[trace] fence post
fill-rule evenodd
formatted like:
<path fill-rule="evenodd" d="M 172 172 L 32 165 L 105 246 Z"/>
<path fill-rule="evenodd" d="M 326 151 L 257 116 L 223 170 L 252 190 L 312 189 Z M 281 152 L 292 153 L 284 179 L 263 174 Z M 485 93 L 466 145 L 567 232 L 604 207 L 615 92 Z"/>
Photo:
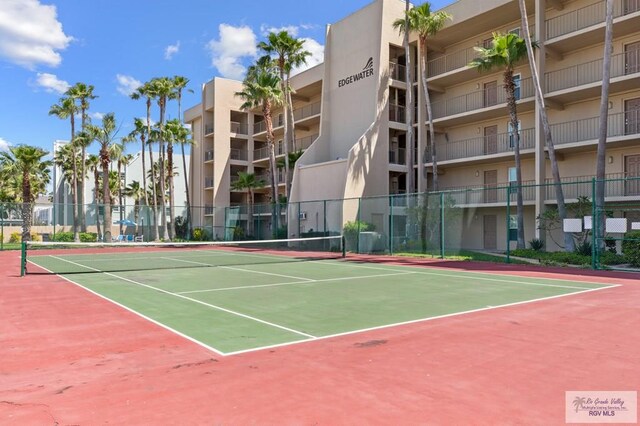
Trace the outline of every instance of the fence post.
<path fill-rule="evenodd" d="M 599 220 L 597 217 L 597 211 L 595 198 L 596 188 L 596 178 L 592 178 L 592 241 L 592 258 L 591 265 L 594 270 L 598 269 L 597 260 L 597 236 L 596 234 L 599 227 Z"/>
<path fill-rule="evenodd" d="M 20 277 L 24 277 L 26 273 L 26 261 L 27 263 L 26 254 L 27 253 L 26 246 L 27 248 L 26 242 L 23 241 L 21 244 L 21 262 Z"/>
<path fill-rule="evenodd" d="M 510 254 L 510 194 L 510 187 L 508 186 L 505 188 L 506 192 L 506 263 L 511 263 Z"/>
<path fill-rule="evenodd" d="M 445 257 L 445 239 L 444 234 L 445 228 L 444 219 L 445 221 L 444 206 L 444 192 L 440 192 L 440 214 L 441 218 L 440 221 L 441 225 L 440 236 L 440 244 L 441 258 L 444 259 Z"/>
<path fill-rule="evenodd" d="M 357 221 L 357 238 L 356 253 L 360 255 L 360 241 L 361 221 L 361 198 L 358 198 L 358 202 Z"/>
<path fill-rule="evenodd" d="M 327 233 L 327 204 L 326 206 L 327 199 L 323 200 L 323 230 L 324 236 L 328 236 Z"/>
<path fill-rule="evenodd" d="M 298 230 L 297 234 L 298 238 L 301 238 L 301 221 L 302 207 L 301 202 L 298 202 L 298 219 L 297 224 L 298 222 Z M 288 236 L 287 237 L 288 239 Z"/>
<path fill-rule="evenodd" d="M 394 230 L 393 221 L 394 199 L 393 195 L 389 195 L 389 204 L 390 208 L 389 223 L 389 251 L 390 255 L 393 255 L 393 232 Z"/>
<path fill-rule="evenodd" d="M 0 250 L 1 252 L 4 248 L 4 204 L 0 202 Z"/>

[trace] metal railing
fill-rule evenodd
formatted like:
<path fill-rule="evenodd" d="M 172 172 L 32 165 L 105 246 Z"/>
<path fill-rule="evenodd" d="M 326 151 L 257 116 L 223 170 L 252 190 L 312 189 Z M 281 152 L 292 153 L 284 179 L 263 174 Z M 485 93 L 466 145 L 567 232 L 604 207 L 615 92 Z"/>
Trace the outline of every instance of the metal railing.
<path fill-rule="evenodd" d="M 389 74 L 391 79 L 403 82 L 406 82 L 406 66 L 390 61 L 389 64 Z"/>
<path fill-rule="evenodd" d="M 517 189 L 513 184 L 515 183 L 503 182 L 503 183 L 448 187 L 444 187 L 439 190 L 446 192 L 448 197 L 450 197 L 459 205 L 502 203 L 507 203 L 507 194 L 510 194 L 510 202 L 515 205 L 517 194 Z M 535 181 L 522 181 L 523 201 L 535 201 Z"/>
<path fill-rule="evenodd" d="M 404 123 L 406 122 L 406 118 L 405 111 L 406 110 L 405 106 L 398 105 L 394 104 L 389 104 L 389 120 L 393 122 Z"/>
<path fill-rule="evenodd" d="M 264 181 L 266 186 L 269 187 L 271 186 L 271 177 L 270 173 L 264 173 L 256 175 L 256 179 Z M 285 182 L 285 175 L 284 170 L 279 169 L 277 172 L 278 181 L 278 185 L 284 184 Z"/>
<path fill-rule="evenodd" d="M 298 121 L 320 114 L 321 110 L 321 102 L 317 102 L 295 109 L 293 114 L 296 121 Z"/>
<path fill-rule="evenodd" d="M 205 205 L 204 212 L 205 215 L 213 215 L 215 209 L 213 205 Z"/>
<path fill-rule="evenodd" d="M 253 128 L 254 126 L 253 133 L 255 134 L 260 133 L 266 131 L 266 122 L 264 121 L 260 121 L 255 123 L 254 124 Z"/>
<path fill-rule="evenodd" d="M 549 40 L 605 22 L 606 10 L 606 1 L 600 1 L 584 7 L 558 16 L 545 21 L 547 40 Z M 637 0 L 614 0 L 614 19 L 629 14 L 640 11 L 640 2 Z"/>
<path fill-rule="evenodd" d="M 635 174 L 625 173 L 610 173 L 605 175 L 605 191 L 606 197 L 636 197 L 640 196 L 640 180 L 636 179 L 640 177 Z M 588 175 L 584 176 L 561 178 L 564 199 L 569 200 L 576 199 L 580 196 L 585 196 L 591 198 L 593 190 L 593 183 L 594 175 Z M 552 201 L 556 200 L 555 186 L 552 177 L 545 180 L 546 185 L 545 190 L 545 200 Z"/>
<path fill-rule="evenodd" d="M 317 139 L 319 135 L 315 134 L 310 136 L 305 137 L 296 139 L 296 150 L 305 150 Z M 268 146 L 254 150 L 253 160 L 260 160 L 269 158 L 269 147 Z M 275 156 L 284 155 L 284 148 L 283 144 L 276 144 L 275 149 Z M 290 143 L 289 148 L 289 152 L 293 152 L 293 147 Z"/>
<path fill-rule="evenodd" d="M 547 92 L 553 92 L 559 90 L 575 87 L 591 83 L 601 82 L 603 77 L 603 59 L 599 59 L 555 71 L 545 73 L 545 80 Z M 640 73 L 640 48 L 611 56 L 611 78 L 613 78 L 636 73 Z"/>
<path fill-rule="evenodd" d="M 428 77 L 432 77 L 462 68 L 466 67 L 472 60 L 478 56 L 478 54 L 474 48 L 472 47 L 464 49 L 441 56 L 427 62 L 427 73 Z"/>
<path fill-rule="evenodd" d="M 248 153 L 246 149 L 237 149 L 233 148 L 231 149 L 230 150 L 230 159 L 235 160 L 246 161 L 248 158 Z"/>
<path fill-rule="evenodd" d="M 214 186 L 214 178 L 212 177 L 205 177 L 204 180 L 204 187 L 207 188 L 213 188 Z"/>
<path fill-rule="evenodd" d="M 214 160 L 214 152 L 213 150 L 209 150 L 205 152 L 205 161 L 210 161 Z"/>
<path fill-rule="evenodd" d="M 507 93 L 502 84 L 495 87 L 476 91 L 463 95 L 437 101 L 432 104 L 433 117 L 436 119 L 458 114 L 466 113 L 472 111 L 507 103 Z M 529 98 L 534 96 L 534 87 L 531 78 L 520 79 L 516 89 L 516 100 Z"/>
<path fill-rule="evenodd" d="M 214 132 L 214 126 L 212 125 L 205 125 L 205 135 L 206 135 L 210 134 Z"/>
<path fill-rule="evenodd" d="M 235 122 L 231 121 L 233 122 L 230 122 L 230 132 L 233 133 L 247 135 L 248 133 L 248 125 L 247 123 L 243 123 Z"/>
<path fill-rule="evenodd" d="M 395 150 L 389 150 L 389 163 L 393 164 L 402 165 L 406 165 L 406 152 L 405 148 L 398 148 Z"/>
<path fill-rule="evenodd" d="M 554 145 L 559 145 L 587 141 L 593 141 L 599 139 L 599 116 L 589 118 L 550 125 Z M 621 113 L 611 114 L 608 116 L 607 135 L 608 138 L 640 134 L 640 110 L 632 110 Z"/>
<path fill-rule="evenodd" d="M 513 152 L 515 142 L 514 135 L 510 132 L 487 136 L 482 136 L 468 139 L 436 144 L 438 161 L 445 161 L 487 155 L 509 152 Z M 535 128 L 520 129 L 520 150 L 534 148 L 535 144 Z M 425 152 L 425 162 L 432 162 L 432 157 L 428 148 Z"/>

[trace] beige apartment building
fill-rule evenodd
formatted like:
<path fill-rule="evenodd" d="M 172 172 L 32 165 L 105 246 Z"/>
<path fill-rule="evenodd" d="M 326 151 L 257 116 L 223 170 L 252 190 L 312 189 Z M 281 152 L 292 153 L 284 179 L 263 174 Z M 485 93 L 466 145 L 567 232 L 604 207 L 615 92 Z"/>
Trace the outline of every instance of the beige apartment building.
<path fill-rule="evenodd" d="M 426 116 L 417 61 L 417 41 L 412 38 L 412 83 L 405 82 L 403 40 L 390 24 L 404 13 L 403 0 L 378 0 L 326 28 L 325 62 L 293 78 L 298 147 L 306 150 L 293 170 L 292 202 L 367 197 L 426 191 L 430 186 L 432 165 L 427 140 Z M 460 0 L 445 8 L 454 18 L 446 27 L 428 41 L 429 59 L 427 69 L 435 127 L 440 191 L 483 188 L 487 191 L 455 192 L 456 205 L 465 209 L 458 235 L 466 248 L 493 250 L 505 249 L 508 191 L 492 190 L 515 181 L 513 143 L 501 71 L 481 73 L 466 66 L 476 55 L 474 47 L 488 44 L 494 32 L 521 31 L 517 0 Z M 527 2 L 531 31 L 539 45 L 536 55 L 563 181 L 568 183 L 592 179 L 595 169 L 604 34 L 605 0 L 532 0 Z M 247 193 L 230 190 L 230 185 L 239 170 L 264 174 L 268 172 L 264 132 L 259 111 L 241 111 L 233 93 L 241 89 L 241 83 L 217 78 L 203 86 L 202 103 L 186 111 L 184 119 L 192 124 L 197 145 L 193 152 L 191 173 L 194 204 L 210 206 L 210 224 L 221 227 L 229 217 L 219 217 L 217 208 L 247 203 Z M 615 0 L 614 38 L 609 105 L 609 130 L 606 176 L 613 178 L 640 176 L 640 0 Z M 551 182 L 551 173 L 527 62 L 517 67 L 519 128 L 524 183 L 540 185 Z M 556 202 L 552 188 L 532 187 L 524 189 L 526 239 L 540 237 L 534 217 Z M 359 218 L 373 223 L 378 231 L 392 239 L 403 232 L 403 203 L 389 202 Z M 318 229 L 318 217 L 328 214 L 310 202 L 288 216 L 299 224 L 289 227 L 289 237 L 313 229 Z M 415 111 L 417 164 L 407 165 L 405 111 Z M 358 203 L 345 202 L 339 211 L 319 220 L 332 222 L 330 228 L 340 230 L 343 223 L 358 218 Z M 640 184 L 619 184 L 607 188 L 608 201 L 640 200 Z M 565 187 L 567 202 L 591 193 L 589 184 Z M 416 188 L 406 188 L 408 172 L 415 173 Z M 413 90 L 415 106 L 406 106 L 406 90 Z M 268 202 L 268 188 L 263 189 L 257 202 Z M 276 128 L 276 140 L 282 139 L 282 125 Z"/>

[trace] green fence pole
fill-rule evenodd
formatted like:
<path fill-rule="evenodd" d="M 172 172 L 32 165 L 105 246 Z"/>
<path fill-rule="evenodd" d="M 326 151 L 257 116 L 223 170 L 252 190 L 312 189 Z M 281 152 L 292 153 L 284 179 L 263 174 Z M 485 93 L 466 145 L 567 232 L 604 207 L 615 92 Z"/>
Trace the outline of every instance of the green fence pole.
<path fill-rule="evenodd" d="M 358 198 L 358 202 L 357 221 L 357 240 L 356 253 L 360 254 L 360 242 L 361 220 L 360 222 L 361 216 L 361 198 Z"/>
<path fill-rule="evenodd" d="M 394 199 L 393 195 L 390 195 L 389 198 L 390 211 L 389 222 L 389 251 L 390 255 L 393 255 L 393 238 L 394 230 L 393 219 L 394 203 Z"/>
<path fill-rule="evenodd" d="M 444 208 L 444 192 L 440 192 L 440 203 L 441 229 L 440 233 L 441 233 L 440 237 L 441 257 L 443 260 L 445 257 L 445 239 L 444 234 L 445 228 L 444 219 L 445 221 Z"/>
<path fill-rule="evenodd" d="M 506 193 L 506 263 L 510 263 L 511 259 L 510 258 L 510 194 L 510 187 L 505 187 Z"/>
<path fill-rule="evenodd" d="M 597 233 L 599 222 L 597 216 L 596 202 L 595 198 L 596 190 L 596 179 L 592 177 L 592 257 L 592 269 L 598 269 L 597 260 Z"/>
<path fill-rule="evenodd" d="M 345 258 L 346 256 L 346 240 L 344 234 L 341 236 L 342 250 L 342 257 Z"/>
<path fill-rule="evenodd" d="M 298 204 L 298 232 L 297 234 L 299 239 L 301 236 L 301 221 L 302 207 L 301 202 L 296 203 Z"/>
<path fill-rule="evenodd" d="M 0 250 L 1 252 L 4 248 L 4 206 L 1 202 L 0 205 Z"/>
<path fill-rule="evenodd" d="M 326 206 L 327 200 L 323 200 L 323 230 L 324 236 L 328 236 L 327 231 L 327 204 Z"/>
<path fill-rule="evenodd" d="M 24 277 L 26 273 L 27 253 L 27 248 L 26 242 L 22 242 L 21 245 L 21 262 L 20 277 Z"/>

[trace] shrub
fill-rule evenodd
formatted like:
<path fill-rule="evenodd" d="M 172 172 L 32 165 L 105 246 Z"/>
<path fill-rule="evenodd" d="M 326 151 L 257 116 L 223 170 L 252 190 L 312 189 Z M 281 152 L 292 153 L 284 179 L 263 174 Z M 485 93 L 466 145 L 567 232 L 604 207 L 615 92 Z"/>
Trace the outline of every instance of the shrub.
<path fill-rule="evenodd" d="M 591 256 L 592 252 L 592 245 L 590 241 L 586 240 L 583 241 L 576 245 L 575 249 L 575 253 L 585 256 Z"/>
<path fill-rule="evenodd" d="M 194 241 L 205 241 L 207 237 L 205 230 L 201 228 L 195 228 L 194 230 L 193 228 L 192 239 Z"/>
<path fill-rule="evenodd" d="M 13 232 L 15 233 L 11 233 L 9 241 L 9 243 L 17 243 L 21 242 L 22 234 L 19 232 Z"/>
<path fill-rule="evenodd" d="M 543 250 L 545 245 L 544 241 L 540 239 L 535 238 L 530 241 L 529 242 L 529 247 L 535 251 L 541 251 Z"/>
<path fill-rule="evenodd" d="M 628 262 L 625 256 L 619 255 L 610 251 L 606 251 L 601 254 L 600 258 L 600 262 L 604 265 L 618 265 L 623 264 Z"/>
<path fill-rule="evenodd" d="M 73 242 L 74 240 L 72 232 L 60 232 L 55 234 L 51 241 L 62 242 Z M 97 233 L 79 233 L 79 237 L 81 242 L 97 242 Z"/>
<path fill-rule="evenodd" d="M 640 231 L 634 231 L 626 234 L 625 239 L 622 244 L 622 248 L 623 254 L 627 262 L 636 267 L 640 267 Z"/>
<path fill-rule="evenodd" d="M 359 232 L 368 232 L 375 231 L 375 226 L 370 223 L 356 220 L 345 223 L 343 230 L 343 233 L 345 237 L 347 248 L 349 250 L 353 250 L 357 246 L 358 236 Z"/>
<path fill-rule="evenodd" d="M 245 237 L 245 233 L 243 228 L 239 226 L 235 226 L 233 230 L 233 240 L 236 241 L 243 240 Z"/>
<path fill-rule="evenodd" d="M 175 227 L 175 232 L 177 237 L 181 239 L 186 239 L 188 234 L 188 223 L 186 217 L 181 216 L 177 216 L 174 221 Z"/>

